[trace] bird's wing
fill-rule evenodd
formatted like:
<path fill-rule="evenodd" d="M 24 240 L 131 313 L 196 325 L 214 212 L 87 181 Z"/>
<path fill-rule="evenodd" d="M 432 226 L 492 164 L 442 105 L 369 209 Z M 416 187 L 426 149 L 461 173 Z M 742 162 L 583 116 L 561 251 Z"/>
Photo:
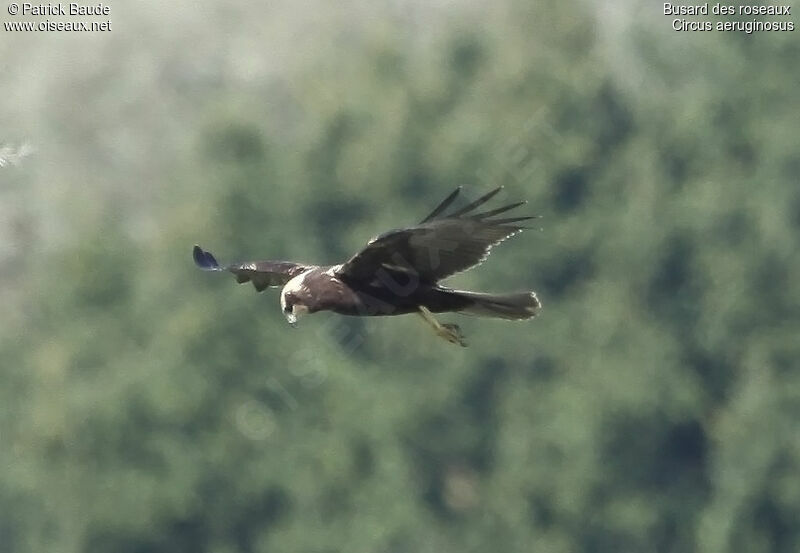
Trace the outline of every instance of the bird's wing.
<path fill-rule="evenodd" d="M 389 231 L 376 237 L 338 269 L 337 273 L 346 278 L 367 279 L 372 278 L 382 269 L 391 273 L 403 273 L 416 276 L 420 281 L 432 283 L 479 264 L 486 258 L 493 246 L 526 228 L 516 224 L 534 217 L 495 218 L 495 216 L 524 204 L 520 202 L 478 213 L 474 211 L 497 194 L 503 187 L 497 188 L 475 201 L 449 214 L 444 214 L 459 194 L 460 187 L 452 193 L 427 217 L 417 226 Z"/>
<path fill-rule="evenodd" d="M 207 271 L 229 271 L 235 275 L 238 283 L 252 282 L 257 291 L 261 291 L 268 287 L 282 286 L 292 278 L 311 267 L 307 265 L 284 261 L 263 261 L 236 263 L 225 266 L 220 266 L 212 254 L 195 245 L 193 251 L 193 257 L 196 265 L 200 268 Z"/>

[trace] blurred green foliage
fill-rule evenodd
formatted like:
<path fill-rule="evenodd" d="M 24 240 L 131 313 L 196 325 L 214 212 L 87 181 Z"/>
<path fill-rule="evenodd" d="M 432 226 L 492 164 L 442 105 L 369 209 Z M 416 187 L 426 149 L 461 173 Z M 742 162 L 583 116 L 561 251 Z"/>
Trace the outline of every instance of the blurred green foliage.
<path fill-rule="evenodd" d="M 0 169 L 6 206 L 2 297 L 7 307 L 0 340 L 0 551 L 116 553 L 580 551 L 793 553 L 800 550 L 800 339 L 799 44 L 793 34 L 673 33 L 648 3 L 536 5 L 511 1 L 490 6 L 434 7 L 385 5 L 319 21 L 307 13 L 193 12 L 206 35 L 151 25 L 134 36 L 137 11 L 118 7 L 117 29 L 89 70 L 59 74 L 56 52 L 38 61 L 55 75 L 24 83 L 28 70 L 14 66 L 0 81 L 25 108 L 13 113 L 0 107 L 0 124 L 41 146 L 25 163 Z M 528 232 L 498 247 L 486 265 L 451 280 L 456 285 L 489 292 L 536 288 L 545 307 L 539 319 L 523 324 L 460 318 L 472 347 L 464 351 L 436 339 L 413 317 L 361 320 L 320 313 L 290 330 L 279 313 L 277 292 L 256 293 L 194 270 L 189 249 L 198 242 L 226 260 L 266 257 L 325 263 L 342 261 L 375 233 L 417 221 L 459 183 L 473 196 L 501 183 L 506 199 L 528 198 L 531 211 L 543 215 L 540 232 Z M 53 50 L 41 37 L 13 37 L 0 52 L 39 44 L 36 55 Z M 265 37 L 257 22 L 272 18 L 298 32 Z M 94 46 L 83 38 L 66 46 L 69 56 Z M 278 70 L 258 65 L 271 57 L 283 61 Z M 624 12 L 634 19 L 624 28 L 612 25 Z M 218 28 L 228 20 L 237 39 Z M 280 49 L 258 51 L 263 40 Z"/>

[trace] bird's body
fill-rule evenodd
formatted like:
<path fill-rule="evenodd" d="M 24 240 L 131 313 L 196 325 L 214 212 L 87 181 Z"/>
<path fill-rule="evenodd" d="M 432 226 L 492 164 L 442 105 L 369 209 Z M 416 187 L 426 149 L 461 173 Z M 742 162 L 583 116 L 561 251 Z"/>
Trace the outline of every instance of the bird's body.
<path fill-rule="evenodd" d="M 490 217 L 514 208 L 523 202 L 476 214 L 472 212 L 501 190 L 495 190 L 450 215 L 441 216 L 460 192 L 458 188 L 417 226 L 387 232 L 374 238 L 360 251 L 342 265 L 320 266 L 283 261 L 247 262 L 220 267 L 212 255 L 195 245 L 194 256 L 196 264 L 203 269 L 215 271 L 227 270 L 235 274 L 239 283 L 252 282 L 258 291 L 270 286 L 282 286 L 281 307 L 288 321 L 294 325 L 299 314 L 332 311 L 341 315 L 358 316 L 387 316 L 418 313 L 443 337 L 452 342 L 466 345 L 457 325 L 438 323 L 431 313 L 456 312 L 480 316 L 517 320 L 533 318 L 541 307 L 535 293 L 489 294 L 448 289 L 438 283 L 441 279 L 481 263 L 488 255 L 491 247 L 523 229 L 515 223 L 532 217 L 519 217 L 500 219 Z"/>
<path fill-rule="evenodd" d="M 432 312 L 455 311 L 465 302 L 456 300 L 452 295 L 440 287 L 423 284 L 411 286 L 409 280 L 407 293 L 402 293 L 399 287 L 392 290 L 392 283 L 386 284 L 377 279 L 371 282 L 359 282 L 349 283 L 338 275 L 335 266 L 322 266 L 308 269 L 289 280 L 281 293 L 284 310 L 287 305 L 302 304 L 310 314 L 320 311 L 332 311 L 340 315 L 359 316 L 383 316 L 407 314 L 416 312 L 419 305 L 426 305 Z"/>

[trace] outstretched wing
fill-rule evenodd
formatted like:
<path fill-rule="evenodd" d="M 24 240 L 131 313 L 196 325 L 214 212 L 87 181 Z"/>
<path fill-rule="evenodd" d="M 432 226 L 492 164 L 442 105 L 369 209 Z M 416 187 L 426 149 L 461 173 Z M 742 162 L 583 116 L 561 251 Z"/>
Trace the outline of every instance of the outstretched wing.
<path fill-rule="evenodd" d="M 193 251 L 193 257 L 196 265 L 200 268 L 207 271 L 229 271 L 235 275 L 238 283 L 252 282 L 257 291 L 261 291 L 268 287 L 282 286 L 292 278 L 312 266 L 283 261 L 264 261 L 236 263 L 225 266 L 220 266 L 212 254 L 195 245 Z"/>
<path fill-rule="evenodd" d="M 367 246 L 342 265 L 337 273 L 346 278 L 371 279 L 381 269 L 390 272 L 414 275 L 422 281 L 432 283 L 480 264 L 488 255 L 493 246 L 527 227 L 519 226 L 519 222 L 534 218 L 529 216 L 504 218 L 494 217 L 526 203 L 519 202 L 478 213 L 474 211 L 496 195 L 503 187 L 495 189 L 473 202 L 449 214 L 443 215 L 460 193 L 460 186 L 417 226 L 389 231 L 371 240 Z"/>

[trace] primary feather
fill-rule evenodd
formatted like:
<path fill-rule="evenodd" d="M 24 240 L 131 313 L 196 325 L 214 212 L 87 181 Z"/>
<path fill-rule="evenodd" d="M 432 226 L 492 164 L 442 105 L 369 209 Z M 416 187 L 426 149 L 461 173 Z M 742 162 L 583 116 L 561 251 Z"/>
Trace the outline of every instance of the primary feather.
<path fill-rule="evenodd" d="M 457 197 L 461 189 L 457 188 L 419 225 L 387 232 L 371 240 L 366 247 L 349 259 L 337 272 L 344 278 L 364 278 L 380 269 L 392 272 L 403 272 L 414 276 L 425 282 L 433 283 L 479 264 L 489 255 L 491 247 L 526 228 L 515 224 L 533 218 L 529 216 L 494 219 L 490 217 L 509 211 L 525 203 L 518 202 L 482 213 L 472 214 L 475 210 L 495 196 L 503 187 L 499 187 L 461 208 L 449 214 L 444 214 Z"/>

